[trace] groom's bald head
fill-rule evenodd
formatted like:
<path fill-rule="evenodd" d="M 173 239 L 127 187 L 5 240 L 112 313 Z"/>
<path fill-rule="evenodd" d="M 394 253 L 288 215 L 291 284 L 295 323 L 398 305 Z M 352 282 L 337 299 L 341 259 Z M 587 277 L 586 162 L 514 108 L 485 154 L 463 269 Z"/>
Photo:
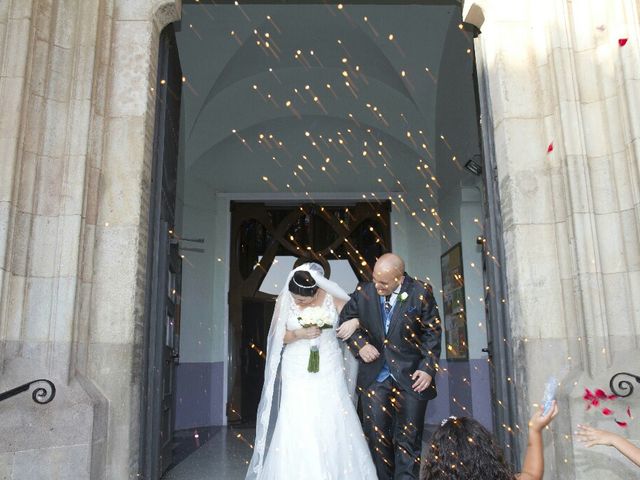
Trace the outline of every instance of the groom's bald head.
<path fill-rule="evenodd" d="M 373 280 L 379 295 L 389 295 L 397 288 L 402 281 L 405 269 L 405 264 L 402 258 L 392 253 L 388 253 L 381 256 L 377 261 L 374 267 L 373 274 Z"/>
<path fill-rule="evenodd" d="M 395 254 L 391 253 L 387 253 L 380 256 L 373 269 L 379 269 L 387 271 L 393 271 L 402 275 L 405 270 L 405 264 L 402 258 Z"/>

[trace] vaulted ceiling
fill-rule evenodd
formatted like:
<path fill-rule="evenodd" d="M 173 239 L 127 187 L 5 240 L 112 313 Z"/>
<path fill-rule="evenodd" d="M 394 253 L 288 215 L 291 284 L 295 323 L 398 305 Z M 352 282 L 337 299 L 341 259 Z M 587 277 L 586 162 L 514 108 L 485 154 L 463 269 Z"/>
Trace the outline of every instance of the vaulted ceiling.
<path fill-rule="evenodd" d="M 197 178 L 215 192 L 256 192 L 293 191 L 334 192 L 409 191 L 435 198 L 472 175 L 461 167 L 479 150 L 472 73 L 472 35 L 460 28 L 460 11 L 457 5 L 368 5 L 206 5 L 196 2 L 183 6 L 183 16 L 177 36 L 185 83 L 183 87 L 182 155 L 186 176 Z"/>

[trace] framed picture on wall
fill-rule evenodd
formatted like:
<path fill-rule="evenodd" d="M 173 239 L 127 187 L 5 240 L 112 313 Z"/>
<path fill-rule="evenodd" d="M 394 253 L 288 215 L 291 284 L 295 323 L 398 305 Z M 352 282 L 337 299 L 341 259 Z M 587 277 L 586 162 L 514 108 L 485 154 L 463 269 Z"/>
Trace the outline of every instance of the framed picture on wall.
<path fill-rule="evenodd" d="M 462 252 L 462 244 L 458 243 L 441 256 L 441 266 L 443 297 L 443 327 L 445 331 L 446 355 L 446 360 L 468 360 L 468 342 L 465 294 Z"/>

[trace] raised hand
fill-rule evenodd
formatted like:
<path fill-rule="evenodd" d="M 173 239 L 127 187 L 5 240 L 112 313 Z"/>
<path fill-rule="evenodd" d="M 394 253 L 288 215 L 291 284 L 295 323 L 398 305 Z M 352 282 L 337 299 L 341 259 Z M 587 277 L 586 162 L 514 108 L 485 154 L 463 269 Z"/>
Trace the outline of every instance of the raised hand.
<path fill-rule="evenodd" d="M 421 370 L 417 370 L 412 374 L 411 379 L 414 380 L 414 384 L 412 385 L 412 389 L 417 392 L 420 393 L 428 388 L 432 381 L 432 376 Z"/>
<path fill-rule="evenodd" d="M 558 406 L 556 401 L 554 400 L 551 408 L 547 415 L 543 415 L 544 408 L 542 406 L 534 413 L 529 422 L 529 429 L 535 431 L 540 432 L 555 418 L 558 413 Z"/>
<path fill-rule="evenodd" d="M 336 334 L 339 339 L 345 340 L 351 337 L 359 327 L 359 321 L 356 317 L 352 319 L 348 320 L 343 323 L 336 330 Z"/>
<path fill-rule="evenodd" d="M 591 447 L 595 445 L 599 445 L 612 446 L 618 437 L 619 436 L 611 432 L 596 429 L 587 425 L 577 425 L 578 430 L 576 433 L 579 441 L 583 443 L 588 447 Z"/>
<path fill-rule="evenodd" d="M 612 432 L 596 429 L 586 425 L 578 425 L 578 430 L 576 433 L 579 441 L 590 447 L 597 445 L 612 446 L 638 466 L 640 466 L 640 448 L 633 444 L 625 438 Z"/>
<path fill-rule="evenodd" d="M 365 363 L 370 363 L 376 360 L 380 355 L 379 351 L 371 344 L 367 344 L 359 350 L 359 355 Z"/>
<path fill-rule="evenodd" d="M 544 468 L 543 439 L 542 434 L 542 430 L 549 425 L 549 424 L 558 413 L 558 407 L 557 402 L 553 400 L 551 410 L 544 416 L 544 407 L 540 406 L 529 421 L 528 444 L 522 470 L 518 478 L 521 480 L 538 480 L 543 478 Z"/>

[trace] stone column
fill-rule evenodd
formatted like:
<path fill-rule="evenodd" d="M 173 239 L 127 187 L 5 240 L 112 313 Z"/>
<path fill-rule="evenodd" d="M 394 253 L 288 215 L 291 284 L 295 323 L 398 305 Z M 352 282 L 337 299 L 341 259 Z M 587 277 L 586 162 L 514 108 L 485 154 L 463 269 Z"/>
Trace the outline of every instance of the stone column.
<path fill-rule="evenodd" d="M 89 117 L 92 60 L 97 17 L 95 1 L 14 1 L 2 2 L 6 28 L 2 52 L 0 132 L 4 169 L 0 186 L 1 230 L 0 336 L 2 364 L 1 391 L 38 378 L 48 378 L 55 382 L 59 392 L 52 403 L 40 407 L 26 394 L 4 401 L 0 413 L 0 462 L 3 478 L 46 478 L 55 475 L 65 478 L 78 474 L 88 479 L 95 402 L 76 380 L 72 361 L 79 292 Z"/>
<path fill-rule="evenodd" d="M 137 472 L 142 364 L 142 330 L 150 172 L 155 106 L 154 93 L 159 32 L 168 23 L 178 18 L 179 0 L 7 0 L 0 3 L 0 75 L 0 153 L 4 162 L 0 185 L 0 392 L 37 378 L 50 378 L 58 388 L 56 399 L 45 406 L 36 405 L 26 393 L 3 402 L 0 412 L 0 477 L 11 479 L 38 478 L 134 478 Z"/>
<path fill-rule="evenodd" d="M 134 478 L 139 459 L 140 394 L 144 377 L 144 310 L 146 275 L 148 220 L 155 112 L 157 62 L 160 31 L 169 23 L 178 19 L 180 4 L 174 0 L 118 0 L 114 5 L 108 49 L 110 53 L 104 77 L 104 115 L 100 137 L 101 158 L 97 168 L 97 189 L 93 192 L 96 205 L 95 234 L 92 256 L 91 296 L 87 300 L 89 325 L 87 334 L 85 374 L 110 401 L 108 432 L 104 455 L 100 456 L 106 464 L 106 478 Z"/>
<path fill-rule="evenodd" d="M 640 192 L 638 135 L 640 126 L 639 69 L 639 21 L 637 1 L 621 0 L 609 2 L 552 0 L 530 1 L 488 0 L 464 3 L 465 19 L 479 26 L 483 32 L 477 41 L 478 65 L 489 88 L 503 221 L 511 320 L 515 343 L 512 347 L 517 367 L 517 381 L 520 398 L 520 426 L 510 426 L 523 431 L 534 402 L 539 402 L 547 375 L 562 375 L 563 383 L 560 395 L 561 414 L 554 423 L 553 434 L 546 437 L 547 478 L 600 478 L 604 467 L 611 478 L 629 478 L 635 474 L 628 461 L 619 460 L 613 449 L 587 450 L 571 435 L 577 423 L 588 422 L 638 439 L 640 427 L 632 422 L 625 431 L 596 409 L 585 412 L 584 388 L 607 388 L 610 376 L 624 367 L 636 363 L 640 322 L 637 294 L 640 270 L 639 212 Z M 626 404 L 638 406 L 640 393 L 628 401 L 617 400 L 610 407 L 624 420 Z M 621 47 L 620 38 L 631 39 Z"/>

